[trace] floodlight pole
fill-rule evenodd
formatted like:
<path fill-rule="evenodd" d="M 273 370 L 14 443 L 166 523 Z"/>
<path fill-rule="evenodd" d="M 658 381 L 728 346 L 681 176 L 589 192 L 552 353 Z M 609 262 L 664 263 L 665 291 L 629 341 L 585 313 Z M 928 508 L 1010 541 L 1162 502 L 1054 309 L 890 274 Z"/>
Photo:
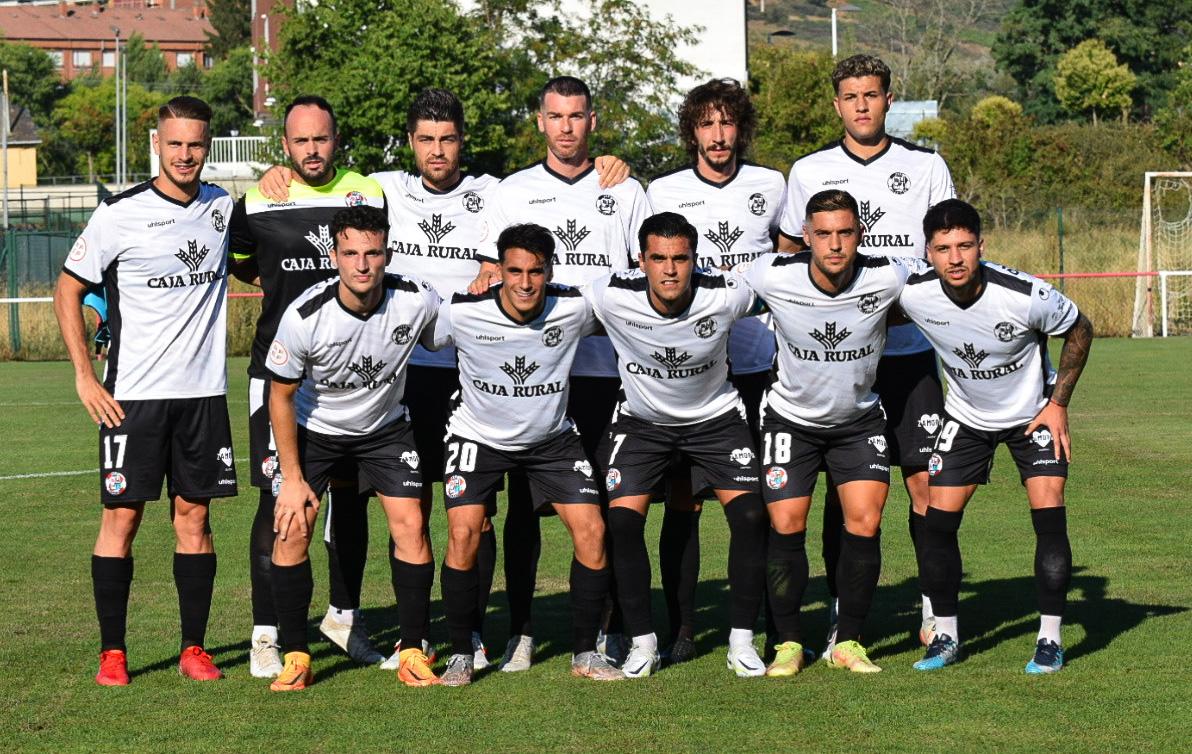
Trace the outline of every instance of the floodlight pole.
<path fill-rule="evenodd" d="M 2 161 L 3 185 L 3 229 L 6 243 L 9 226 L 9 188 L 8 149 L 10 124 L 9 105 L 8 71 L 4 68 L 2 75 L 2 98 L 0 102 L 0 118 L 3 122 L 0 126 L 0 147 L 3 153 Z"/>

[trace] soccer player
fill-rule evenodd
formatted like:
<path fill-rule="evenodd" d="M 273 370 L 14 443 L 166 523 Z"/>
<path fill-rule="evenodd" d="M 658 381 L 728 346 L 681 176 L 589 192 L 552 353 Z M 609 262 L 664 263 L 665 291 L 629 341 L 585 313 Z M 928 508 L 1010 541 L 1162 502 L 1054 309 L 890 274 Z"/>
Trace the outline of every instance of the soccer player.
<path fill-rule="evenodd" d="M 697 267 L 722 270 L 774 250 L 785 193 L 785 179 L 779 171 L 745 162 L 743 157 L 752 141 L 758 120 L 747 91 L 732 79 L 714 79 L 691 90 L 679 110 L 679 133 L 692 164 L 653 179 L 646 193 L 654 212 L 676 212 L 690 218 L 699 233 Z M 659 545 L 660 568 L 670 624 L 670 649 L 664 654 L 670 662 L 681 662 L 694 656 L 695 590 L 699 573 L 699 503 L 690 505 L 671 496 L 665 509 Z M 769 383 L 775 352 L 773 333 L 755 316 L 736 322 L 729 338 L 730 380 L 743 398 L 756 444 L 760 402 Z"/>
<path fill-rule="evenodd" d="M 857 672 L 878 672 L 859 639 L 881 571 L 880 522 L 889 486 L 890 463 L 885 432 L 886 419 L 873 386 L 887 331 L 887 315 L 910 274 L 926 268 L 917 260 L 857 253 L 864 240 L 857 203 L 849 193 L 834 188 L 813 195 L 808 203 L 802 236 L 810 245 L 810 252 L 762 255 L 750 268 L 745 279 L 770 308 L 780 344 L 778 383 L 767 393 L 762 423 L 762 491 L 769 509 L 768 578 L 770 604 L 778 634 L 775 659 L 766 675 L 789 676 L 800 672 L 805 662 L 798 614 L 809 574 L 805 543 L 807 517 L 818 472 L 825 466 L 841 500 L 845 516 L 842 551 L 836 576 L 841 595 L 836 642 L 828 663 Z"/>
<path fill-rule="evenodd" d="M 375 490 L 385 511 L 394 544 L 389 559 L 403 645 L 397 676 L 408 687 L 438 684 L 423 651 L 433 569 L 428 531 L 419 498 L 423 482 L 403 399 L 406 364 L 417 340 L 430 337 L 440 300 L 432 287 L 413 278 L 384 273 L 390 256 L 386 246 L 388 223 L 383 209 L 359 206 L 339 211 L 330 222 L 333 241 L 330 257 L 339 277 L 313 286 L 286 308 L 266 360 L 273 377 L 269 406 L 279 458 L 281 481 L 274 522 L 273 591 L 285 668 L 271 686 L 272 691 L 302 690 L 314 680 L 305 631 L 313 584 L 307 552 L 320 498 L 333 473 L 346 466 L 358 472 L 362 487 Z"/>
<path fill-rule="evenodd" d="M 476 622 L 478 578 L 476 560 L 483 523 L 494 511 L 489 506 L 504 475 L 515 468 L 525 471 L 536 507 L 552 506 L 567 527 L 575 546 L 570 575 L 573 636 L 572 674 L 597 680 L 618 680 L 625 676 L 594 650 L 611 576 L 604 545 L 605 531 L 593 469 L 566 410 L 571 364 L 582 338 L 599 327 L 587 302 L 576 288 L 549 283 L 555 244 L 551 233 L 539 225 L 512 225 L 501 232 L 497 244 L 502 283 L 479 294 L 459 293 L 440 308 L 435 344 L 456 343 L 462 379 L 460 401 L 449 421 L 444 482 L 449 530 L 448 548 L 441 575 L 445 609 L 453 650 L 441 680 L 448 686 L 470 684 L 474 669 L 471 631 Z"/>
<path fill-rule="evenodd" d="M 102 686 L 127 686 L 126 615 L 133 570 L 132 547 L 147 501 L 159 499 L 165 477 L 176 539 L 173 566 L 181 617 L 181 674 L 197 681 L 223 677 L 203 648 L 216 569 L 208 507 L 212 497 L 235 497 L 237 486 L 226 400 L 226 245 L 232 200 L 223 189 L 199 180 L 210 145 L 210 106 L 194 97 L 174 97 L 159 109 L 153 148 L 161 159 L 158 177 L 102 201 L 70 251 L 54 293 L 55 310 L 75 372 L 76 390 L 91 419 L 98 423 L 102 514 L 90 567 L 101 639 L 100 668 L 95 680 Z M 103 383 L 96 380 L 87 346 L 81 305 L 88 288 L 102 283 L 108 296 L 111 339 Z"/>
<path fill-rule="evenodd" d="M 944 421 L 929 462 L 930 505 L 927 514 L 919 577 L 935 607 L 936 631 L 923 659 L 914 668 L 933 671 L 958 661 L 960 650 L 957 609 L 962 567 L 957 535 L 965 508 L 979 484 L 987 484 L 997 445 L 1007 445 L 1026 491 L 1035 535 L 1035 576 L 1040 622 L 1034 656 L 1026 665 L 1027 674 L 1051 673 L 1063 668 L 1063 652 L 1060 630 L 1071 574 L 1071 552 L 1067 532 L 1064 492 L 1071 454 L 1067 407 L 1088 357 L 1094 326 L 1072 301 L 1041 279 L 983 260 L 984 247 L 979 212 L 960 200 L 947 200 L 933 207 L 922 220 L 932 270 L 911 277 L 898 300 L 903 312 L 922 329 L 940 357 L 948 385 Z M 1058 372 L 1052 368 L 1046 347 L 1049 335 L 1064 339 Z"/>
<path fill-rule="evenodd" d="M 843 123 L 844 137 L 795 161 L 791 169 L 778 249 L 794 250 L 806 245 L 800 233 L 809 196 L 829 188 L 843 188 L 858 200 L 864 237 L 861 250 L 868 255 L 923 256 L 922 218 L 929 207 L 956 194 L 945 160 L 933 150 L 887 135 L 884 120 L 894 97 L 890 92 L 890 69 L 879 58 L 857 54 L 838 63 L 833 72 L 834 106 Z M 887 416 L 886 435 L 892 461 L 899 464 L 910 501 L 909 527 L 917 558 L 922 555 L 921 536 L 928 503 L 927 464 L 939 427 L 943 403 L 942 390 L 931 346 L 912 323 L 891 327 L 874 386 Z M 829 638 L 823 656 L 829 660 L 836 631 L 837 563 L 841 552 L 843 519 L 834 484 L 828 486 L 822 544 L 831 601 Z M 933 624 L 930 601 L 924 594 L 919 637 L 924 646 L 931 642 Z"/>
<path fill-rule="evenodd" d="M 254 677 L 275 677 L 283 670 L 277 643 L 277 620 L 270 586 L 277 451 L 268 415 L 270 379 L 265 356 L 287 305 L 313 285 L 336 275 L 329 253 L 333 244 L 329 221 L 343 207 L 362 203 L 381 208 L 385 200 L 379 184 L 355 172 L 335 167 L 338 129 L 331 105 L 319 96 L 300 96 L 285 108 L 282 147 L 290 162 L 294 185 L 283 202 L 273 202 L 254 186 L 234 205 L 229 246 L 231 272 L 243 281 L 260 286 L 264 293 L 249 365 L 249 422 L 251 479 L 259 491 L 259 502 L 250 537 L 250 573 L 253 621 L 249 669 Z M 324 538 L 328 553 L 330 596 L 328 610 L 320 625 L 321 633 L 360 663 L 371 664 L 385 659 L 372 645 L 360 609 L 360 594 L 367 548 L 367 495 L 358 495 L 353 479 L 331 485 Z"/>
<path fill-rule="evenodd" d="M 477 294 L 500 277 L 492 245 L 501 230 L 513 224 L 535 223 L 551 230 L 562 248 L 556 250 L 552 265 L 555 282 L 576 286 L 630 266 L 637 230 L 650 211 L 644 191 L 635 179 L 606 188 L 600 186 L 589 151 L 589 137 L 597 122 L 588 85 L 573 77 L 563 76 L 547 81 L 541 92 L 537 122 L 547 144 L 544 161 L 506 177 L 492 190 L 488 204 L 489 245 L 481 272 L 469 289 Z M 593 334 L 580 343 L 572 369 L 572 385 L 567 413 L 578 426 L 586 453 L 594 459 L 620 390 L 614 351 L 607 337 Z M 533 649 L 530 593 L 510 593 L 511 636 L 501 670 L 518 671 L 530 668 Z M 505 536 L 533 524 L 529 492 L 516 474 L 511 479 Z M 507 582 L 520 583 L 521 576 L 511 580 L 507 572 Z M 510 523 L 508 516 L 517 514 L 517 523 Z M 609 632 L 619 634 L 613 624 Z M 610 643 L 619 644 L 615 636 Z"/>
<path fill-rule="evenodd" d="M 730 593 L 730 625 L 728 665 L 739 676 L 761 676 L 766 669 L 753 646 L 753 631 L 765 589 L 765 554 L 768 519 L 759 491 L 759 467 L 743 405 L 728 377 L 728 334 L 735 322 L 753 312 L 757 298 L 736 273 L 696 269 L 697 230 L 680 215 L 662 212 L 644 221 L 639 232 L 640 270 L 618 272 L 589 284 L 584 292 L 616 348 L 625 394 L 607 434 L 605 487 L 610 499 L 608 523 L 614 545 L 612 555 L 626 631 L 633 641 L 621 670 L 632 679 L 650 675 L 660 664 L 650 608 L 650 565 L 643 534 L 650 497 L 676 455 L 702 470 L 724 509 L 730 530 L 728 573 Z"/>

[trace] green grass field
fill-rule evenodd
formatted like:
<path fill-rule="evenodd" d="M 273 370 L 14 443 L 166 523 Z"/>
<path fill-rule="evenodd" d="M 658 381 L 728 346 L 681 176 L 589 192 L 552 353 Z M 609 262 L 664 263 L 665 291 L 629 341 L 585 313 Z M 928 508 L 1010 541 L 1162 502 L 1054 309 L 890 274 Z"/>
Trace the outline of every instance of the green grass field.
<path fill-rule="evenodd" d="M 566 569 L 570 556 L 561 523 L 547 519 L 534 618 L 543 644 L 534 669 L 521 675 L 487 674 L 467 689 L 406 689 L 380 669 L 359 667 L 315 642 L 317 684 L 302 694 L 277 695 L 248 674 L 249 599 L 247 539 L 256 493 L 215 503 L 213 518 L 220 563 L 207 645 L 228 678 L 210 685 L 188 682 L 176 675 L 177 605 L 170 570 L 172 540 L 164 503 L 151 504 L 138 541 L 128 637 L 133 685 L 106 690 L 94 685 L 98 640 L 88 565 L 98 519 L 96 474 L 12 478 L 93 469 L 97 464 L 95 433 L 75 399 L 70 369 L 62 362 L 0 364 L 0 493 L 4 537 L 0 573 L 0 740 L 7 750 L 34 751 L 716 751 L 1164 751 L 1187 750 L 1192 727 L 1189 701 L 1192 631 L 1188 500 L 1192 483 L 1191 338 L 1097 342 L 1071 411 L 1076 453 L 1068 500 L 1075 569 L 1065 633 L 1068 667 L 1056 677 L 1027 677 L 1022 670 L 1034 644 L 1033 540 L 1025 499 L 1008 457 L 1000 455 L 992 484 L 978 492 L 961 533 L 966 575 L 960 612 L 968 659 L 938 674 L 919 674 L 909 667 L 922 653 L 910 636 L 919 622 L 904 493 L 892 494 L 885 531 L 883 576 L 865 638 L 883 674 L 856 677 L 818 664 L 792 680 L 736 679 L 724 667 L 726 526 L 717 510 L 704 515 L 699 658 L 643 681 L 599 685 L 569 677 Z M 382 517 L 375 507 L 364 602 L 378 645 L 395 640 Z M 816 646 L 825 626 L 825 591 L 815 543 L 804 628 Z M 233 424 L 239 458 L 247 454 L 244 359 L 230 363 Z M 500 568 L 486 630 L 489 647 L 498 653 L 508 635 Z M 315 617 L 325 609 L 325 552 L 315 548 Z M 441 644 L 446 638 L 436 586 L 432 635 Z M 443 551 L 443 518 L 438 508 L 433 526 L 437 554 Z M 648 535 L 656 540 L 661 511 L 654 510 Z M 656 576 L 656 616 L 662 618 Z M 820 537 L 814 522 L 808 543 Z"/>

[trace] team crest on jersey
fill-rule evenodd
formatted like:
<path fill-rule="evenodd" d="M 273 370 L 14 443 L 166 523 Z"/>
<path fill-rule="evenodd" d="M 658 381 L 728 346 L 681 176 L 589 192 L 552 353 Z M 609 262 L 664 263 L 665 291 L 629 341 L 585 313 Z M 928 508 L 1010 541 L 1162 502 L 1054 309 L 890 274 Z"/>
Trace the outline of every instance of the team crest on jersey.
<path fill-rule="evenodd" d="M 1006 321 L 997 323 L 994 329 L 996 335 L 1000 342 L 1011 342 L 1015 336 L 1015 330 L 1013 324 Z"/>
<path fill-rule="evenodd" d="M 865 314 L 869 314 L 873 313 L 877 310 L 879 303 L 879 296 L 876 294 L 864 294 L 858 302 L 858 309 Z"/>
<path fill-rule="evenodd" d="M 777 466 L 773 466 L 767 470 L 765 477 L 767 486 L 771 489 L 775 490 L 784 488 L 788 482 L 788 475 L 784 468 Z"/>
<path fill-rule="evenodd" d="M 618 469 L 614 468 L 610 468 L 606 474 L 605 484 L 607 492 L 612 492 L 616 490 L 621 486 L 622 480 L 622 476 Z"/>
<path fill-rule="evenodd" d="M 466 490 L 467 486 L 465 478 L 457 474 L 449 477 L 446 481 L 444 487 L 446 496 L 453 499 L 460 497 Z"/>
<path fill-rule="evenodd" d="M 936 476 L 942 469 L 943 464 L 941 456 L 937 453 L 933 453 L 928 462 L 928 470 L 929 476 Z"/>
<path fill-rule="evenodd" d="M 696 322 L 694 326 L 694 333 L 703 340 L 711 337 L 717 332 L 717 326 L 713 317 L 709 316 L 705 316 Z"/>
<path fill-rule="evenodd" d="M 345 202 L 346 206 L 351 207 L 360 206 L 366 203 L 366 199 L 362 193 L 358 191 L 350 191 L 345 196 Z"/>
<path fill-rule="evenodd" d="M 617 209 L 617 204 L 615 198 L 608 194 L 600 194 L 596 200 L 596 209 L 603 215 L 611 215 L 615 213 Z"/>
<path fill-rule="evenodd" d="M 476 214 L 482 211 L 484 206 L 483 198 L 477 193 L 472 191 L 467 191 L 461 198 L 463 208 L 470 213 Z"/>
<path fill-rule="evenodd" d="M 972 343 L 964 343 L 964 349 L 954 348 L 953 353 L 959 357 L 967 364 L 974 369 L 978 369 L 983 360 L 989 355 L 985 350 L 977 351 Z"/>
<path fill-rule="evenodd" d="M 592 476 L 593 469 L 589 461 L 585 460 L 577 461 L 573 464 L 573 470 L 580 473 L 589 478 Z"/>
<path fill-rule="evenodd" d="M 727 288 L 731 289 L 735 289 L 739 286 L 736 278 L 731 276 L 725 276 L 725 284 Z"/>
<path fill-rule="evenodd" d="M 123 494 L 127 488 L 127 481 L 125 477 L 121 472 L 114 471 L 109 473 L 105 476 L 104 483 L 106 491 L 111 495 L 117 496 Z"/>
<path fill-rule="evenodd" d="M 397 345 L 404 345 L 408 343 L 412 340 L 412 327 L 406 323 L 395 327 L 391 334 L 391 340 Z"/>
<path fill-rule="evenodd" d="M 573 219 L 568 219 L 565 224 L 567 230 L 557 227 L 554 229 L 554 233 L 569 251 L 575 251 L 579 245 L 591 232 L 585 227 L 577 228 L 577 221 Z"/>
<path fill-rule="evenodd" d="M 1045 428 L 1031 432 L 1031 440 L 1041 448 L 1046 448 L 1051 443 L 1053 438 L 1048 429 Z"/>
<path fill-rule="evenodd" d="M 1049 286 L 1041 286 L 1038 290 L 1038 294 L 1041 300 L 1047 300 L 1050 296 Z"/>
<path fill-rule="evenodd" d="M 175 256 L 186 265 L 190 272 L 197 272 L 199 267 L 209 252 L 206 246 L 198 248 L 198 242 L 194 240 L 187 241 L 187 249 L 181 249 L 175 253 Z"/>
<path fill-rule="evenodd" d="M 746 447 L 733 450 L 730 455 L 731 460 L 735 461 L 742 466 L 746 466 L 752 461 L 755 455 L 751 448 Z"/>
<path fill-rule="evenodd" d="M 277 454 L 272 454 L 267 456 L 262 460 L 261 467 L 262 475 L 266 478 L 273 478 L 277 468 Z"/>
<path fill-rule="evenodd" d="M 226 467 L 231 468 L 233 464 L 232 447 L 221 447 L 217 453 L 217 457 Z"/>
<path fill-rule="evenodd" d="M 225 219 L 221 211 L 217 209 L 214 209 L 211 214 L 211 220 L 213 228 L 218 232 L 222 233 L 226 227 Z"/>
<path fill-rule="evenodd" d="M 910 182 L 908 176 L 901 172 L 893 172 L 888 179 L 888 186 L 891 191 L 898 195 L 904 194 L 909 190 Z"/>
<path fill-rule="evenodd" d="M 879 454 L 885 454 L 887 447 L 887 439 L 882 435 L 875 435 L 868 438 L 868 443 L 872 445 L 876 449 Z"/>
<path fill-rule="evenodd" d="M 704 237 L 711 241 L 725 254 L 730 253 L 732 247 L 739 238 L 743 235 L 743 231 L 739 227 L 735 227 L 730 231 L 728 221 L 720 221 L 716 231 L 709 229 L 705 231 Z"/>
<path fill-rule="evenodd" d="M 288 361 L 288 351 L 280 341 L 274 340 L 270 348 L 268 354 L 268 358 L 270 362 L 276 365 L 285 365 Z"/>
<path fill-rule="evenodd" d="M 760 216 L 764 214 L 766 210 L 767 202 L 766 197 L 760 193 L 754 193 L 749 197 L 748 204 L 749 211 L 756 216 Z"/>
<path fill-rule="evenodd" d="M 935 435 L 940 425 L 940 418 L 938 414 L 933 413 L 931 414 L 922 414 L 916 425 L 922 429 L 929 435 Z"/>
<path fill-rule="evenodd" d="M 551 326 L 544 331 L 541 341 L 547 347 L 556 347 L 562 342 L 563 336 L 563 329 L 559 326 Z"/>

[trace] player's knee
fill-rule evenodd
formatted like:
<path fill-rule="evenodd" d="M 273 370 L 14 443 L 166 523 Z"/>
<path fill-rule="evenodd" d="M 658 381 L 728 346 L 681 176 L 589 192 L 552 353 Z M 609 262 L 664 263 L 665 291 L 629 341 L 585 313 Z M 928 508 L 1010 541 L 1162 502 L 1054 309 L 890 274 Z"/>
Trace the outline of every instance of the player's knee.
<path fill-rule="evenodd" d="M 305 537 L 295 530 L 290 533 L 286 539 L 277 538 L 274 545 L 272 557 L 272 562 L 284 566 L 295 565 L 304 561 L 307 557 L 310 541 L 309 535 Z"/>
<path fill-rule="evenodd" d="M 805 532 L 807 515 L 805 510 L 779 505 L 770 505 L 768 512 L 772 528 L 779 533 L 786 535 Z"/>
<path fill-rule="evenodd" d="M 850 533 L 858 536 L 869 537 L 875 536 L 878 532 L 880 528 L 882 514 L 880 509 L 876 510 L 866 511 L 858 515 L 851 516 L 846 519 L 846 530 Z"/>
<path fill-rule="evenodd" d="M 480 528 L 468 521 L 457 521 L 449 524 L 448 530 L 449 544 L 456 552 L 472 552 L 478 548 L 480 536 Z"/>

